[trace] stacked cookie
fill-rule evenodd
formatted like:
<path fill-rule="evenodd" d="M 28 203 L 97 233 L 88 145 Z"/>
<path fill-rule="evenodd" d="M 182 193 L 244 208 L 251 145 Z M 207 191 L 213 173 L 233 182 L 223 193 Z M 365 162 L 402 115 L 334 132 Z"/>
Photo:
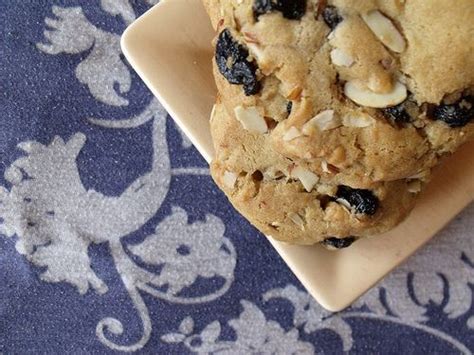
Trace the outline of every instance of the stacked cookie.
<path fill-rule="evenodd" d="M 412 209 L 418 194 L 429 179 L 431 170 L 443 157 L 474 137 L 474 1 L 358 0 L 203 0 L 216 30 L 214 72 L 219 94 L 211 118 L 211 127 L 216 153 L 211 169 L 213 178 L 237 209 L 262 232 L 282 241 L 299 244 L 323 243 L 336 248 L 346 247 L 358 238 L 380 234 L 400 223 Z"/>

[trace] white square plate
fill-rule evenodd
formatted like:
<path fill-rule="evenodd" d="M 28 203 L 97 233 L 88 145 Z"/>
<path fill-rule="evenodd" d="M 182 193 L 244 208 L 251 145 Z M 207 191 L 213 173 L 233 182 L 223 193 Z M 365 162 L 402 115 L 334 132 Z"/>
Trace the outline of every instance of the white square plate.
<path fill-rule="evenodd" d="M 390 232 L 378 237 L 359 241 L 350 248 L 336 252 L 330 252 L 320 246 L 293 246 L 271 240 L 273 246 L 306 288 L 322 306 L 332 311 L 339 311 L 350 304 L 425 243 L 468 204 L 474 200 L 474 142 L 465 146 L 439 168 L 427 190 L 423 193 L 414 211 L 406 221 Z M 124 33 L 122 39 L 122 49 L 129 62 L 208 162 L 213 158 L 213 149 L 208 120 L 216 95 L 216 90 L 211 70 L 211 59 L 213 55 L 211 41 L 215 34 L 200 0 L 164 0 L 133 23 Z"/>

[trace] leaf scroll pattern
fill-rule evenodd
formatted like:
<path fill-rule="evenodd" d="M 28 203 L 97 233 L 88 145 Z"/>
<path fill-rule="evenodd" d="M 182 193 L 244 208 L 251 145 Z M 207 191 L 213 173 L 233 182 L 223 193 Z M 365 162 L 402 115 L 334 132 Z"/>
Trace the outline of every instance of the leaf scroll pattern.
<path fill-rule="evenodd" d="M 223 243 L 222 237 L 226 228 L 221 220 L 214 216 L 208 215 L 205 222 L 198 222 L 188 225 L 186 212 L 182 208 L 174 207 L 170 216 L 157 226 L 156 232 L 139 245 L 130 246 L 130 250 L 148 264 L 164 265 L 158 278 L 154 278 L 152 282 L 157 286 L 168 285 L 168 291 L 175 295 L 179 293 L 183 288 L 191 286 L 196 280 L 198 276 L 209 278 L 220 276 L 226 279 L 231 278 L 235 267 L 235 260 L 229 257 L 230 253 Z M 171 230 L 174 234 L 175 238 L 165 238 Z"/>
<path fill-rule="evenodd" d="M 228 321 L 228 325 L 235 331 L 236 341 L 219 340 L 222 325 L 217 321 L 210 323 L 199 333 L 195 334 L 191 334 L 187 332 L 171 333 L 162 336 L 161 340 L 168 343 L 182 343 L 190 350 L 199 354 L 283 354 L 314 354 L 314 349 L 313 344 L 299 340 L 299 331 L 294 328 L 287 332 L 276 322 L 271 320 L 267 320 L 262 311 L 253 303 L 242 299 L 241 303 L 243 310 L 239 317 Z M 182 330 L 184 322 L 189 322 L 188 319 L 184 319 L 180 327 Z"/>
<path fill-rule="evenodd" d="M 43 33 L 48 42 L 37 44 L 38 49 L 46 53 L 55 55 L 62 53 L 76 54 L 91 49 L 89 55 L 77 67 L 75 71 L 77 79 L 83 84 L 87 86 L 94 98 L 106 104 L 114 106 L 127 106 L 130 102 L 120 95 L 129 91 L 131 86 L 131 76 L 127 67 L 121 58 L 120 39 L 119 35 L 104 31 L 91 24 L 84 15 L 81 7 L 65 8 L 53 5 L 52 11 L 56 18 L 46 18 L 45 23 L 50 28 Z M 121 14 L 130 20 L 132 15 L 129 8 L 122 1 L 122 6 L 118 6 L 119 3 L 103 0 L 102 5 L 110 12 L 114 14 Z M 114 89 L 117 85 L 119 92 Z"/>
<path fill-rule="evenodd" d="M 472 290 L 470 285 L 474 285 L 474 246 L 471 239 L 467 237 L 474 228 L 474 219 L 464 219 L 465 225 L 451 224 L 404 264 L 389 275 L 363 297 L 355 306 L 367 306 L 373 311 L 380 314 L 387 314 L 391 313 L 410 321 L 423 322 L 428 320 L 427 307 L 431 305 L 442 308 L 443 312 L 450 318 L 457 318 L 466 314 L 470 310 L 472 303 Z M 474 209 L 474 205 L 470 205 L 463 214 L 469 215 Z M 383 304 L 381 294 L 382 289 L 384 292 L 386 308 Z"/>

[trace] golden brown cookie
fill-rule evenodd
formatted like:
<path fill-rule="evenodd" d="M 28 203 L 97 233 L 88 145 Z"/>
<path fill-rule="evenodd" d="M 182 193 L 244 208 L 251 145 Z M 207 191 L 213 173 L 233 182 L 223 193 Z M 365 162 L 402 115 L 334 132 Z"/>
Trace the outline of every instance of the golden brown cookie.
<path fill-rule="evenodd" d="M 396 1 L 342 0 L 338 1 L 266 0 L 207 0 L 206 4 L 217 31 L 214 72 L 221 98 L 230 116 L 246 110 L 255 110 L 266 119 L 268 142 L 276 151 L 289 158 L 303 162 L 318 175 L 328 163 L 334 167 L 334 180 L 356 187 L 365 187 L 373 181 L 390 181 L 409 177 L 427 171 L 436 164 L 441 155 L 452 152 L 461 144 L 474 137 L 473 111 L 474 59 L 474 0 L 443 1 Z"/>
<path fill-rule="evenodd" d="M 211 165 L 211 173 L 215 181 L 228 197 L 236 209 L 262 232 L 282 241 L 299 244 L 312 244 L 330 238 L 362 237 L 379 234 L 390 229 L 406 217 L 413 207 L 417 194 L 421 189 L 422 180 L 416 179 L 369 183 L 366 189 L 356 189 L 333 182 L 331 171 L 317 175 L 309 170 L 309 166 L 297 164 L 274 150 L 269 142 L 271 136 L 252 132 L 241 128 L 241 123 L 229 115 L 222 104 L 216 104 L 211 119 L 211 130 L 215 146 L 216 155 Z"/>
<path fill-rule="evenodd" d="M 422 186 L 429 178 L 430 172 L 442 156 L 455 151 L 460 145 L 474 137 L 474 0 L 434 1 L 400 0 L 203 0 L 217 33 L 215 41 L 214 74 L 220 96 L 211 123 L 216 153 L 211 169 L 214 179 L 237 209 L 265 234 L 291 243 L 310 244 L 323 241 L 333 247 L 347 246 L 355 238 L 379 234 L 395 226 L 409 213 Z"/>

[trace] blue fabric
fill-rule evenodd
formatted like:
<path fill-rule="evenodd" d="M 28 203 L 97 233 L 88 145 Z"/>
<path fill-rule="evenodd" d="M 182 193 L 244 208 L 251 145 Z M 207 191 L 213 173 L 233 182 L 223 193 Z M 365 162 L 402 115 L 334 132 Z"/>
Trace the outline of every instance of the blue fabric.
<path fill-rule="evenodd" d="M 1 0 L 0 82 L 1 102 L 0 131 L 0 353 L 111 353 L 125 350 L 146 353 L 343 353 L 467 353 L 474 350 L 474 310 L 471 299 L 474 285 L 473 204 L 467 209 L 431 243 L 349 309 L 337 315 L 325 311 L 312 300 L 266 240 L 231 208 L 208 174 L 206 163 L 173 123 L 120 54 L 117 40 L 127 25 L 157 1 L 147 0 Z"/>

